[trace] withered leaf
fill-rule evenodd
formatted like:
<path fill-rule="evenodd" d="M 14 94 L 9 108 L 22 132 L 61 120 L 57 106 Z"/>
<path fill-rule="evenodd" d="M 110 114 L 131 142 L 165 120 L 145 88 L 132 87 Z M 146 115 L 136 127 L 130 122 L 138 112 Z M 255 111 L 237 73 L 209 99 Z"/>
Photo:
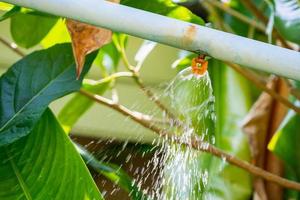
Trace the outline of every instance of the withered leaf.
<path fill-rule="evenodd" d="M 249 140 L 250 148 L 253 160 L 253 164 L 259 167 L 264 168 L 265 154 L 267 142 L 267 138 L 274 100 L 270 95 L 266 93 L 262 93 L 258 99 L 252 107 L 248 114 L 245 118 L 242 125 L 243 132 L 247 134 Z M 254 199 L 259 200 L 267 200 L 268 198 L 266 192 L 264 181 L 260 178 L 254 178 Z M 276 83 L 276 78 L 272 77 L 268 82 L 268 87 L 274 90 Z"/>
<path fill-rule="evenodd" d="M 100 48 L 111 41 L 112 35 L 112 31 L 107 29 L 97 27 L 84 23 L 69 19 L 67 19 L 66 22 L 67 28 L 71 36 L 73 52 L 76 63 L 76 68 L 77 78 L 80 76 L 82 69 L 84 65 L 86 55 Z M 110 1 L 115 3 L 119 3 L 119 0 L 110 0 Z M 101 11 L 101 7 L 99 7 L 99 11 Z"/>

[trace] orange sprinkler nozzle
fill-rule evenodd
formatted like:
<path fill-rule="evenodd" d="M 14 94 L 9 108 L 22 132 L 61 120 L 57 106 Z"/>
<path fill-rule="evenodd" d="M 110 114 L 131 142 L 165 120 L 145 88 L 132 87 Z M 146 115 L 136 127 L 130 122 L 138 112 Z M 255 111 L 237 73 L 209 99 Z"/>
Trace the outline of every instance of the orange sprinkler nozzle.
<path fill-rule="evenodd" d="M 192 71 L 193 73 L 199 75 L 203 75 L 207 70 L 208 66 L 208 62 L 209 61 L 205 60 L 205 55 L 200 55 L 197 57 L 192 59 Z"/>

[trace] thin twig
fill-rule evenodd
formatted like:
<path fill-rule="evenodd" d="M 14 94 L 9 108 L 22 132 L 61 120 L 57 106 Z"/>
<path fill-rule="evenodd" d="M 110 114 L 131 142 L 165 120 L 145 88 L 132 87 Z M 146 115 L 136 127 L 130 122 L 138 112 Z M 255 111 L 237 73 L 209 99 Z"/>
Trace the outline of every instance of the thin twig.
<path fill-rule="evenodd" d="M 140 88 L 148 97 L 151 100 L 164 112 L 165 112 L 168 117 L 174 121 L 178 122 L 178 121 L 175 115 L 163 104 L 153 92 L 144 85 L 142 80 L 139 75 L 137 75 L 133 78 L 135 78 L 136 82 Z"/>
<path fill-rule="evenodd" d="M 119 45 L 119 50 L 121 54 L 122 60 L 123 60 L 125 65 L 129 71 L 133 73 L 133 77 L 135 81 L 142 91 L 147 95 L 150 100 L 154 102 L 157 106 L 159 108 L 164 112 L 169 119 L 173 120 L 176 124 L 180 125 L 180 122 L 172 112 L 164 105 L 150 89 L 146 88 L 146 87 L 141 79 L 138 71 L 136 71 L 137 68 L 131 65 L 127 57 L 124 47 L 120 47 Z"/>
<path fill-rule="evenodd" d="M 225 62 L 226 64 L 242 75 L 254 84 L 259 88 L 263 90 L 263 91 L 267 93 L 279 102 L 291 109 L 300 114 L 300 108 L 296 106 L 287 99 L 278 94 L 276 91 L 271 89 L 267 87 L 265 83 L 261 81 L 260 80 L 254 73 L 249 70 L 243 69 L 238 65 L 233 63 Z"/>
<path fill-rule="evenodd" d="M 132 77 L 135 75 L 131 72 L 117 72 L 115 73 L 114 73 L 101 79 L 96 82 L 100 83 L 105 82 L 118 78 L 125 77 Z"/>
<path fill-rule="evenodd" d="M 0 42 L 2 43 L 13 51 L 20 56 L 23 57 L 25 56 L 25 52 L 24 54 L 14 43 L 11 43 L 2 37 L 0 37 Z"/>
<path fill-rule="evenodd" d="M 193 138 L 191 144 L 187 143 L 182 143 L 179 138 L 174 138 L 174 134 L 161 129 L 150 123 L 142 120 L 137 116 L 136 116 L 134 111 L 132 111 L 125 107 L 121 105 L 113 103 L 112 101 L 101 96 L 92 94 L 84 90 L 80 90 L 81 93 L 96 102 L 109 107 L 121 113 L 125 116 L 129 118 L 138 123 L 144 127 L 153 131 L 161 137 L 165 137 L 170 140 L 183 145 L 192 147 L 192 148 L 197 150 L 206 152 L 211 154 L 222 159 L 225 159 L 227 162 L 245 170 L 256 176 L 262 177 L 264 179 L 271 182 L 275 183 L 284 187 L 300 191 L 300 184 L 296 182 L 285 179 L 279 176 L 273 174 L 251 164 L 238 158 L 231 155 L 219 149 L 208 143 L 195 138 Z"/>

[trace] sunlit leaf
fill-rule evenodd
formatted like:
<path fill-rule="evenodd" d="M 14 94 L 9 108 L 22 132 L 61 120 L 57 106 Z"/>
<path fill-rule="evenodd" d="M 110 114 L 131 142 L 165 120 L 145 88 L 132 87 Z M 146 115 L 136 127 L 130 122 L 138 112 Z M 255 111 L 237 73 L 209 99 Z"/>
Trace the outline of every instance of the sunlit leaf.
<path fill-rule="evenodd" d="M 0 22 L 5 20 L 11 17 L 19 12 L 20 12 L 21 8 L 22 7 L 15 6 L 12 8 L 0 17 Z"/>
<path fill-rule="evenodd" d="M 19 140 L 9 145 L 0 148 L 0 199 L 6 200 L 27 199 L 41 200 L 50 199 L 66 199 L 70 200 L 87 199 L 92 199 L 99 200 L 103 199 L 85 165 L 70 140 L 66 135 L 49 109 L 43 115 L 31 132 L 31 133 Z"/>
<path fill-rule="evenodd" d="M 15 14 L 11 17 L 11 33 L 14 40 L 18 45 L 25 48 L 29 48 L 34 46 L 38 44 L 48 33 L 51 29 L 56 23 L 58 19 L 58 18 L 50 16 L 45 16 L 37 15 L 33 13 L 24 13 L 20 12 Z"/>
<path fill-rule="evenodd" d="M 0 10 L 7 11 L 13 8 L 14 6 L 10 4 L 6 3 L 0 2 Z"/>
<path fill-rule="evenodd" d="M 41 42 L 41 44 L 44 48 L 48 48 L 56 44 L 62 43 L 71 42 L 71 39 L 67 29 L 65 23 L 63 19 L 59 19 L 58 21 L 46 36 Z"/>
<path fill-rule="evenodd" d="M 50 102 L 56 99 L 79 89 L 81 85 L 82 76 L 80 80 L 76 80 L 75 65 L 70 44 L 60 44 L 48 49 L 35 52 L 27 56 L 15 64 L 5 73 L 0 78 L 0 94 L 1 99 L 0 108 L 0 146 L 6 144 L 10 143 L 28 134 L 32 129 L 36 122 L 40 117 Z M 94 53 L 88 57 L 83 75 L 86 73 L 92 63 L 96 53 Z"/>
<path fill-rule="evenodd" d="M 298 0 L 276 0 L 274 1 L 275 5 L 275 25 L 278 30 L 286 39 L 296 43 L 300 45 L 300 39 L 299 35 L 300 31 L 300 1 Z"/>

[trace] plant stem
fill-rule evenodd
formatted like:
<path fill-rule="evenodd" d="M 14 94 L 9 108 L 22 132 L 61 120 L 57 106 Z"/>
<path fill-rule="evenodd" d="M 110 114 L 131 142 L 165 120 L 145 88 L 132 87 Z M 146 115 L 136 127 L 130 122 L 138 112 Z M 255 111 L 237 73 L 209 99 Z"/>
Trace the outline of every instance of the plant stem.
<path fill-rule="evenodd" d="M 159 128 L 154 125 L 153 125 L 148 121 L 143 118 L 142 115 L 138 114 L 140 112 L 132 111 L 124 106 L 123 106 L 112 101 L 104 97 L 90 93 L 86 91 L 81 89 L 80 92 L 82 94 L 93 100 L 98 103 L 105 105 L 119 112 L 128 117 L 134 121 L 151 130 L 157 133 L 159 133 L 165 135 L 164 131 L 160 130 L 160 128 Z"/>
<path fill-rule="evenodd" d="M 129 72 L 117 72 L 115 73 L 114 73 L 97 81 L 99 83 L 106 82 L 110 80 L 117 79 L 115 78 L 128 77 L 132 77 L 134 76 L 133 73 Z"/>
<path fill-rule="evenodd" d="M 0 37 L 0 42 L 2 43 L 13 51 L 20 56 L 23 57 L 26 55 L 19 49 L 18 48 L 14 43 L 11 43 L 2 37 Z"/>
<path fill-rule="evenodd" d="M 166 114 L 169 119 L 170 119 L 177 123 L 176 124 L 180 125 L 180 122 L 172 112 L 164 105 L 152 91 L 145 86 L 141 78 L 140 79 L 139 71 L 135 70 L 137 69 L 141 69 L 131 65 L 127 57 L 125 50 L 125 48 L 120 46 L 120 51 L 122 59 L 123 60 L 125 65 L 129 71 L 134 75 L 132 76 L 136 83 L 139 87 L 146 95 L 150 100 L 154 102 L 157 106 L 159 108 Z"/>
<path fill-rule="evenodd" d="M 242 75 L 254 84 L 259 88 L 263 90 L 263 91 L 267 93 L 279 102 L 291 109 L 300 114 L 300 108 L 296 106 L 287 99 L 278 94 L 275 90 L 268 88 L 264 82 L 260 81 L 260 79 L 252 72 L 248 70 L 244 69 L 243 69 L 238 65 L 233 63 L 225 62 L 226 64 Z"/>
<path fill-rule="evenodd" d="M 279 176 L 273 174 L 251 164 L 238 158 L 231 155 L 221 150 L 206 142 L 204 142 L 196 138 L 193 138 L 191 144 L 187 143 L 182 143 L 179 138 L 174 138 L 174 134 L 161 129 L 158 127 L 140 119 L 139 117 L 135 115 L 135 112 L 130 110 L 122 105 L 113 103 L 112 101 L 101 96 L 93 94 L 83 90 L 80 90 L 81 93 L 96 102 L 109 107 L 119 112 L 125 116 L 129 118 L 138 123 L 144 127 L 153 131 L 161 137 L 165 137 L 172 142 L 175 142 L 179 144 L 191 147 L 194 149 L 212 154 L 213 155 L 222 159 L 225 159 L 227 162 L 245 170 L 256 176 L 260 177 L 266 180 L 277 184 L 283 187 L 300 191 L 300 184 L 296 182 L 285 179 Z"/>

